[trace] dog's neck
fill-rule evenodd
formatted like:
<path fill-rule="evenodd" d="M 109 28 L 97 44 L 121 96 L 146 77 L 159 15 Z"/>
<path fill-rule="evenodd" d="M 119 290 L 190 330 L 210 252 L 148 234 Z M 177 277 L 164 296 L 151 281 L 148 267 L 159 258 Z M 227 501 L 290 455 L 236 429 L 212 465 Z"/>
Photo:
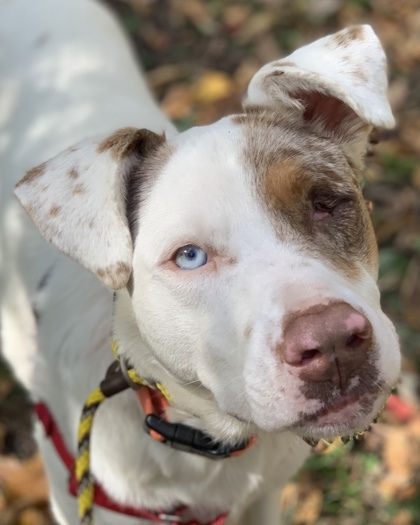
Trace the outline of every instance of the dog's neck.
<path fill-rule="evenodd" d="M 114 304 L 114 336 L 118 344 L 119 355 L 127 360 L 134 368 L 139 376 L 149 381 L 163 384 L 170 394 L 172 402 L 167 410 L 167 415 L 170 421 L 188 425 L 204 431 L 216 439 L 233 444 L 246 440 L 257 434 L 257 429 L 253 426 L 223 412 L 217 405 L 211 392 L 197 379 L 183 378 L 177 377 L 168 371 L 163 364 L 158 361 L 151 345 L 141 333 L 137 324 L 130 297 L 126 290 L 116 293 Z"/>

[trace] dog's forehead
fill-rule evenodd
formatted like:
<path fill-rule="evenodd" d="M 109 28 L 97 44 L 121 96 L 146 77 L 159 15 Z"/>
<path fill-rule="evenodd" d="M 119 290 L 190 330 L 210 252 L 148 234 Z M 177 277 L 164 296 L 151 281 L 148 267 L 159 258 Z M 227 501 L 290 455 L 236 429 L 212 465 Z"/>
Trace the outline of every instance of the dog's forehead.
<path fill-rule="evenodd" d="M 220 212 L 230 210 L 232 217 L 245 205 L 251 207 L 254 200 L 252 189 L 253 185 L 252 176 L 243 158 L 243 150 L 245 146 L 245 138 L 241 129 L 232 123 L 231 119 L 227 118 L 209 126 L 193 128 L 179 135 L 169 144 L 173 153 L 158 175 L 151 198 L 165 203 L 164 215 L 173 215 L 172 220 L 176 221 L 178 217 L 196 215 L 205 217 L 206 221 L 217 220 Z"/>
<path fill-rule="evenodd" d="M 137 243 L 146 242 L 153 236 L 153 242 L 159 243 L 184 242 L 208 243 L 220 247 L 245 236 L 254 237 L 272 235 L 272 229 L 255 196 L 255 178 L 244 160 L 245 137 L 241 128 L 232 122 L 228 117 L 212 125 L 188 130 L 168 143 L 173 153 L 157 175 L 154 185 L 140 207 L 139 235 Z M 234 235 L 240 230 L 244 235 Z"/>
<path fill-rule="evenodd" d="M 288 165 L 291 159 L 304 170 L 310 166 L 312 172 L 336 173 L 344 182 L 351 174 L 351 170 L 340 148 L 328 140 L 317 136 L 295 123 L 282 118 L 282 116 L 273 112 L 271 118 L 262 117 L 246 114 L 227 117 L 209 126 L 194 128 L 179 135 L 173 142 L 175 152 L 168 167 L 169 171 L 178 170 L 180 164 L 184 165 L 182 172 L 188 178 L 193 177 L 197 181 L 206 177 L 208 184 L 215 183 L 215 187 L 233 182 L 233 179 L 224 177 L 223 173 L 233 168 L 239 170 L 237 182 L 255 185 L 255 180 L 267 176 L 270 166 L 284 162 Z M 281 179 L 281 169 L 279 175 Z"/>
<path fill-rule="evenodd" d="M 175 152 L 160 179 L 161 185 L 170 188 L 182 189 L 183 195 L 190 194 L 195 200 L 217 198 L 218 202 L 229 201 L 230 207 L 241 206 L 240 199 L 257 201 L 264 208 L 276 198 L 279 204 L 286 194 L 293 199 L 292 187 L 294 182 L 301 184 L 305 180 L 305 185 L 300 187 L 301 191 L 308 190 L 313 184 L 324 185 L 326 189 L 356 191 L 360 190 L 358 178 L 339 146 L 329 140 L 309 132 L 306 128 L 275 113 L 268 116 L 249 113 L 225 118 L 212 125 L 200 128 L 194 128 L 178 136 L 173 144 Z"/>
<path fill-rule="evenodd" d="M 310 191 L 313 187 L 330 192 L 352 193 L 362 200 L 357 178 L 339 148 L 327 140 L 313 135 L 293 124 L 276 120 L 276 124 L 258 121 L 240 115 L 226 118 L 210 126 L 192 129 L 177 137 L 171 144 L 173 152 L 168 162 L 163 166 L 149 197 L 145 200 L 141 211 L 139 242 L 155 243 L 156 247 L 165 245 L 195 243 L 221 249 L 228 247 L 231 252 L 238 253 L 261 244 L 277 246 L 286 233 L 299 246 L 305 241 L 305 249 L 320 252 L 318 244 L 322 245 L 323 253 L 318 255 L 341 264 L 343 258 L 351 259 L 350 250 L 357 251 L 362 255 L 353 257 L 351 265 L 374 251 L 364 243 L 363 229 L 369 228 L 368 219 L 362 209 L 354 231 L 363 238 L 357 244 L 352 235 L 345 233 L 345 225 L 329 237 L 317 238 L 310 231 L 308 209 Z M 372 244 L 370 232 L 368 245 Z"/>

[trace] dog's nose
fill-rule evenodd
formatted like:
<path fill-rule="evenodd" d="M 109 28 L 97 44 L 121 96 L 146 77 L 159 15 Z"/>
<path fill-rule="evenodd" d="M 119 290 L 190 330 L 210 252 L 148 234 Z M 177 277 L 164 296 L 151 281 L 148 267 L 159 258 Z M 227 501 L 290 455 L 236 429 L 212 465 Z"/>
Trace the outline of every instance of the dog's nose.
<path fill-rule="evenodd" d="M 319 305 L 313 306 L 307 310 L 295 314 L 286 321 L 283 341 L 279 346 L 280 358 L 289 365 L 300 368 L 299 375 L 302 379 L 309 381 L 326 381 L 331 380 L 343 387 L 356 369 L 362 366 L 367 357 L 372 341 L 372 327 L 367 318 L 346 303 L 342 302 L 328 305 Z"/>

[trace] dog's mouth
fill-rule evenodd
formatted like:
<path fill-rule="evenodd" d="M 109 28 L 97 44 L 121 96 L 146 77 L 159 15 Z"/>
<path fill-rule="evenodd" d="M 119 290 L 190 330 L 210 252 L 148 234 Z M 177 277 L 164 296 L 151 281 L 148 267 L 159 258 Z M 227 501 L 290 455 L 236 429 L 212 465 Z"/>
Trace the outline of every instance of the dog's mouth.
<path fill-rule="evenodd" d="M 365 398 L 367 396 L 357 392 L 353 392 L 342 395 L 335 399 L 326 403 L 326 405 L 315 413 L 305 417 L 305 421 L 320 425 L 341 423 L 344 421 L 354 416 L 354 409 L 359 405 L 362 410 L 370 409 L 372 405 L 373 400 Z"/>
<path fill-rule="evenodd" d="M 301 414 L 298 423 L 293 426 L 293 431 L 300 435 L 307 441 L 312 444 L 316 443 L 320 439 L 329 439 L 337 437 L 350 438 L 361 433 L 369 428 L 370 424 L 375 420 L 382 409 L 389 394 L 378 388 L 377 392 L 363 392 L 351 391 L 329 401 L 319 410 L 311 414 Z"/>

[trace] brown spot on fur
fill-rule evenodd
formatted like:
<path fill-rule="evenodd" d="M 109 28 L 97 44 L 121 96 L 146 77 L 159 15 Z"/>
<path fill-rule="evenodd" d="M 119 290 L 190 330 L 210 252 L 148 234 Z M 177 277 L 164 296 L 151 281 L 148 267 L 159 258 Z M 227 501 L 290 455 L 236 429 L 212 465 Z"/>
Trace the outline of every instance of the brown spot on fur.
<path fill-rule="evenodd" d="M 232 116 L 231 119 L 232 122 L 239 125 L 241 124 L 245 124 L 249 119 L 248 115 L 246 114 L 238 114 Z"/>
<path fill-rule="evenodd" d="M 75 179 L 77 179 L 79 177 L 79 173 L 78 172 L 75 168 L 76 167 L 72 167 L 72 168 L 68 170 L 67 174 L 70 178 Z"/>
<path fill-rule="evenodd" d="M 290 61 L 282 60 L 278 61 L 273 64 L 273 67 L 296 67 L 296 64 Z"/>
<path fill-rule="evenodd" d="M 246 340 L 249 340 L 252 334 L 253 329 L 252 326 L 253 325 L 248 325 L 245 330 L 244 332 L 244 336 Z"/>
<path fill-rule="evenodd" d="M 89 221 L 88 225 L 89 229 L 93 229 L 95 225 L 95 223 L 94 219 L 93 219 Z"/>
<path fill-rule="evenodd" d="M 348 47 L 353 41 L 357 40 L 362 41 L 365 39 L 365 35 L 364 30 L 362 26 L 353 26 L 344 31 L 340 31 L 340 32 L 333 36 L 333 43 L 338 47 Z"/>
<path fill-rule="evenodd" d="M 118 130 L 101 142 L 97 147 L 97 152 L 100 154 L 109 151 L 114 159 L 114 160 L 119 161 L 128 156 L 137 154 L 141 155 L 145 153 L 145 149 L 150 150 L 158 148 L 165 140 L 165 135 L 159 135 L 146 129 L 128 128 L 123 128 Z"/>
<path fill-rule="evenodd" d="M 80 183 L 80 184 L 75 185 L 72 191 L 72 194 L 75 195 L 80 195 L 86 192 L 86 189 L 84 185 Z"/>
<path fill-rule="evenodd" d="M 47 165 L 47 161 L 28 171 L 26 175 L 16 184 L 16 187 L 29 183 L 43 175 L 45 173 Z"/>
<path fill-rule="evenodd" d="M 96 270 L 97 276 L 101 279 L 112 289 L 117 289 L 121 288 L 125 286 L 131 274 L 131 269 L 129 265 L 121 261 L 117 263 L 109 266 L 105 268 L 101 268 Z"/>
<path fill-rule="evenodd" d="M 358 66 L 353 69 L 352 74 L 362 85 L 368 81 L 368 76 L 365 70 L 362 66 Z"/>
<path fill-rule="evenodd" d="M 61 210 L 61 206 L 54 206 L 50 208 L 49 212 L 49 216 L 52 217 L 57 217 Z"/>

